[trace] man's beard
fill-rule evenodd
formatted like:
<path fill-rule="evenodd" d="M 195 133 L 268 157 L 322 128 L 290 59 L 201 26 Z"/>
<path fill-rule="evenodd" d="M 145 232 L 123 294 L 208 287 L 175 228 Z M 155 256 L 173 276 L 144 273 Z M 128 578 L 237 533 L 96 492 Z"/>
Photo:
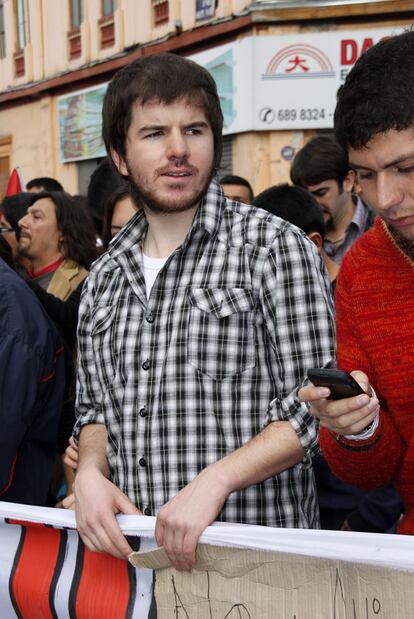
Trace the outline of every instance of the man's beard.
<path fill-rule="evenodd" d="M 132 170 L 127 163 L 128 174 L 128 179 L 130 186 L 131 197 L 136 207 L 147 209 L 157 214 L 164 213 L 162 214 L 179 213 L 184 212 L 190 209 L 194 206 L 198 204 L 207 191 L 211 181 L 215 175 L 215 169 L 212 168 L 205 182 L 199 191 L 186 199 L 175 198 L 167 199 L 159 199 L 154 192 L 148 191 L 142 185 L 138 185 L 134 178 Z M 198 174 L 198 169 L 194 167 L 193 172 Z"/>

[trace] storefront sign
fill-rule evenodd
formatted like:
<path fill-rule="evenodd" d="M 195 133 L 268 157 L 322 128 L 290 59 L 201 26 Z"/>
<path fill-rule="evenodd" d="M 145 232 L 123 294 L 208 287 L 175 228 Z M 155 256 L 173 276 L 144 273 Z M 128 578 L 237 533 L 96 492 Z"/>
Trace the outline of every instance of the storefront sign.
<path fill-rule="evenodd" d="M 367 50 L 382 39 L 402 32 L 404 27 L 383 29 L 325 32 L 271 36 L 250 37 L 194 55 L 192 59 L 206 67 L 216 80 L 225 118 L 224 133 L 229 134 L 245 131 L 332 128 L 335 105 L 338 90 L 357 59 Z"/>

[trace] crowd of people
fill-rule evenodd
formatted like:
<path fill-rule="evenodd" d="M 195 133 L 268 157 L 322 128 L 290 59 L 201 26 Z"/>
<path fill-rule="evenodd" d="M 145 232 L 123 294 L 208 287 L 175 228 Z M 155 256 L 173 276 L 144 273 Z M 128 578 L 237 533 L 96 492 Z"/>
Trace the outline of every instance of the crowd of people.
<path fill-rule="evenodd" d="M 414 338 L 410 317 L 414 252 L 414 114 L 412 110 L 414 31 L 379 42 L 358 60 L 338 94 L 333 135 L 316 135 L 298 151 L 291 165 L 291 184 L 272 186 L 255 197 L 250 182 L 238 175 L 219 176 L 223 119 L 215 83 L 205 68 L 173 54 L 144 57 L 119 70 L 108 85 L 103 107 L 103 135 L 108 155 L 92 174 L 86 196 L 70 196 L 55 179 L 37 178 L 26 184 L 26 191 L 4 199 L 0 207 L 0 415 L 0 500 L 75 508 L 79 533 L 89 549 L 125 558 L 132 550 L 116 521 L 116 513 L 157 515 L 155 537 L 178 569 L 192 569 L 197 542 L 204 529 L 215 520 L 264 525 L 414 534 L 414 489 L 409 415 L 414 398 L 411 381 Z M 365 392 L 357 396 L 332 400 L 329 388 L 312 385 L 307 378 L 309 368 L 336 368 L 351 372 Z"/>

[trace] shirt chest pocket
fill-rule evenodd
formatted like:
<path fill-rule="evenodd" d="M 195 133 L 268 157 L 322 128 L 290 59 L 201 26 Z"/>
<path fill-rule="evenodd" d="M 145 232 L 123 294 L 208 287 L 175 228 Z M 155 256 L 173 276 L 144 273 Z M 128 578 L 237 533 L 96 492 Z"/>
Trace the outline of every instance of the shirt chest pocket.
<path fill-rule="evenodd" d="M 218 380 L 238 374 L 255 365 L 255 348 L 254 325 L 255 299 L 251 290 L 239 288 L 198 288 L 189 290 L 190 312 L 188 330 L 188 361 L 201 372 L 213 378 Z"/>

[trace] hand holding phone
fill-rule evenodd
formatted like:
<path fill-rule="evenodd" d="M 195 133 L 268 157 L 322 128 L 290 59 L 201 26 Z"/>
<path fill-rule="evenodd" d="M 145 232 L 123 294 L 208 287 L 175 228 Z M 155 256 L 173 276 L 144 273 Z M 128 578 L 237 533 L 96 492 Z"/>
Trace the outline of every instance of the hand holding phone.
<path fill-rule="evenodd" d="M 327 399 L 332 400 L 338 400 L 353 397 L 365 393 L 361 387 L 349 373 L 336 369 L 313 368 L 308 370 L 307 375 L 309 379 L 314 386 L 326 387 L 330 389 L 330 394 Z"/>

